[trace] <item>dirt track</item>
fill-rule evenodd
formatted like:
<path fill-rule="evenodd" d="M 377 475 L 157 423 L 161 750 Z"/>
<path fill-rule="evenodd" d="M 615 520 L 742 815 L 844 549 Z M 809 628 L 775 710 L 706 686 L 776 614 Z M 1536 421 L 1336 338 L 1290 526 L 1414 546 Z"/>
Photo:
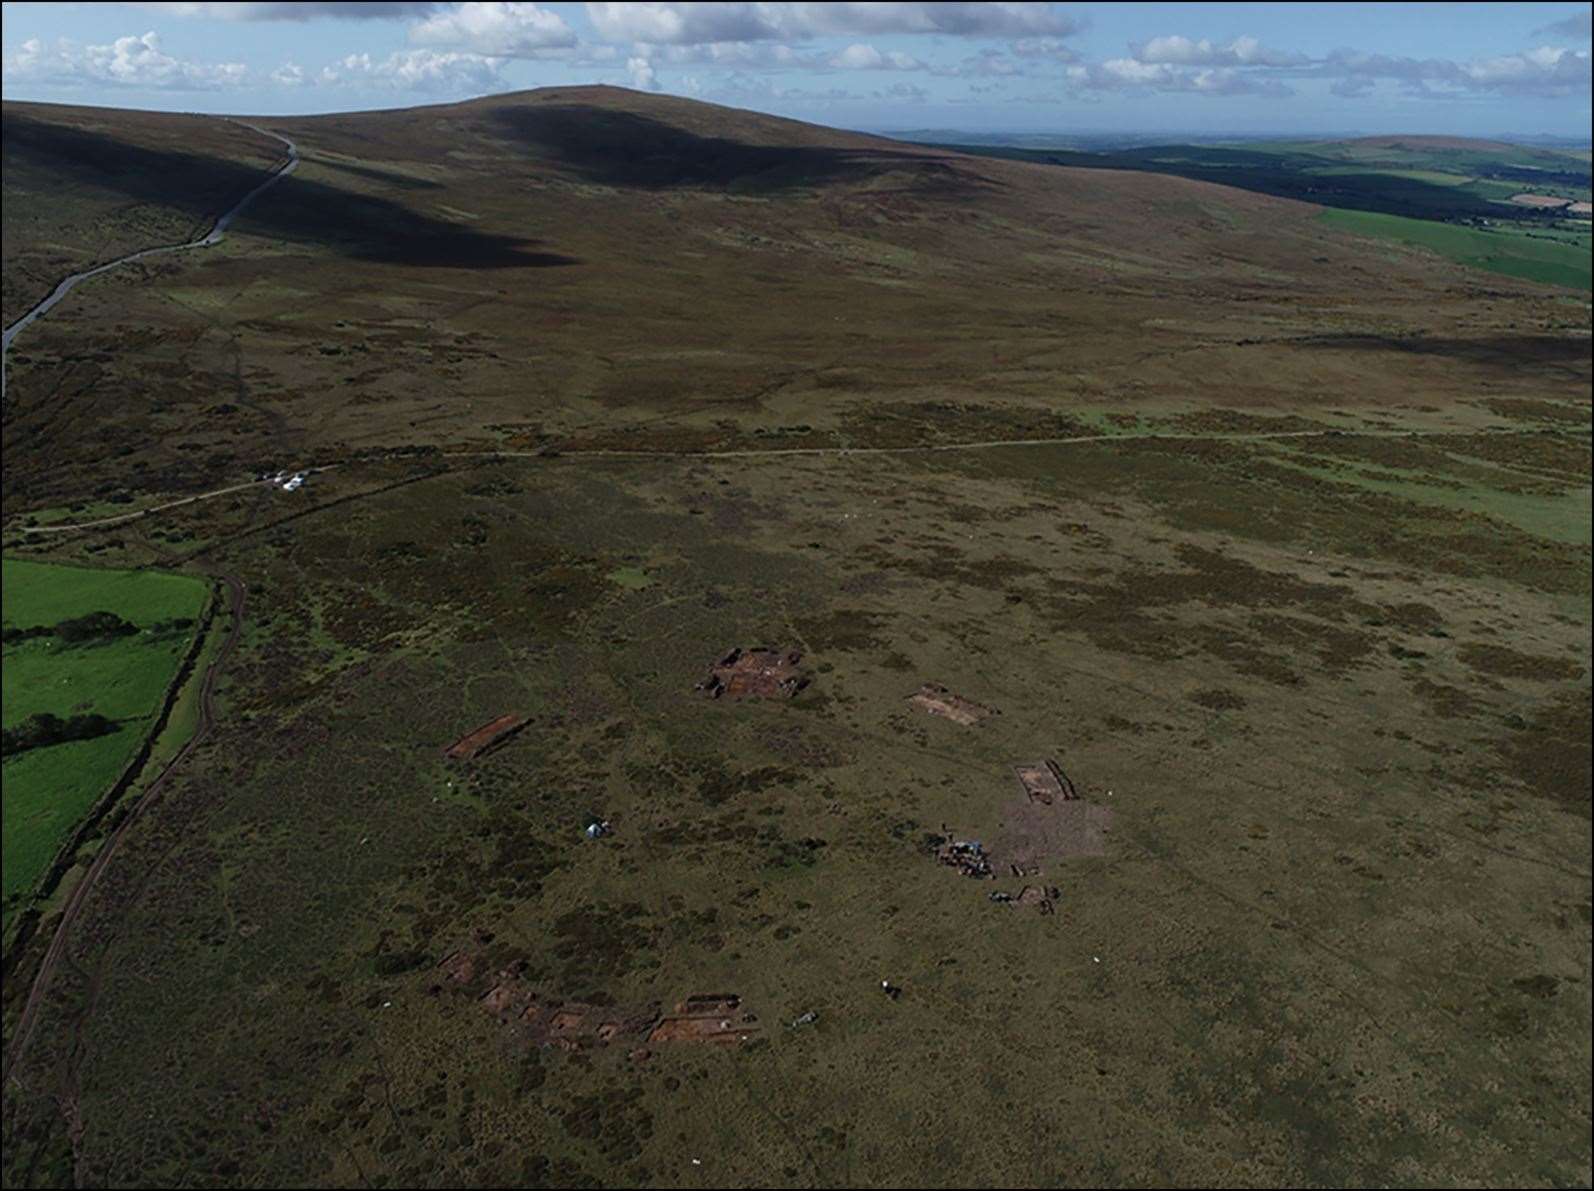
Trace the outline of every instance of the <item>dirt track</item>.
<path fill-rule="evenodd" d="M 115 853 L 123 837 L 197 745 L 207 737 L 214 723 L 214 691 L 216 678 L 235 645 L 241 629 L 245 595 L 244 584 L 232 575 L 221 575 L 229 593 L 228 624 L 222 645 L 202 676 L 199 697 L 199 717 L 195 732 L 139 796 L 134 806 L 95 857 L 87 872 L 73 889 L 62 909 L 61 915 L 19 1017 L 12 1042 L 6 1054 L 4 1078 L 9 1080 L 24 1052 L 55 969 L 65 951 L 68 934 L 87 897 Z M 182 693 L 176 690 L 174 700 Z"/>
<path fill-rule="evenodd" d="M 1347 431 L 1335 428 L 1244 432 L 1185 432 L 1165 431 L 988 440 L 894 447 L 801 447 L 684 451 L 595 449 L 548 454 L 544 451 L 448 451 L 436 456 L 445 460 L 467 458 L 487 460 L 517 458 L 582 459 L 736 459 L 745 458 L 882 456 L 964 452 L 991 449 L 1083 444 L 1109 444 L 1148 439 L 1191 441 L 1260 441 L 1338 436 L 1401 439 L 1450 436 L 1456 433 L 1454 429 L 1370 430 Z M 248 481 L 124 514 L 82 522 L 18 527 L 23 534 L 38 535 L 74 532 L 121 524 L 200 502 L 270 484 L 271 479 Z M 310 476 L 358 463 L 376 461 L 390 456 L 370 456 L 297 469 Z M 1570 430 L 1551 433 L 1579 434 L 1587 432 Z"/>

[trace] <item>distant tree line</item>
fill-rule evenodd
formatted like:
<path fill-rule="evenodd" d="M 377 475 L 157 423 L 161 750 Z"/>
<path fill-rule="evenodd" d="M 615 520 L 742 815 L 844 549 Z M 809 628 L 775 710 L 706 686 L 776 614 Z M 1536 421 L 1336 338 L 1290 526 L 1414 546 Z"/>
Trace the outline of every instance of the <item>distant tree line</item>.
<path fill-rule="evenodd" d="M 102 736 L 117 731 L 115 722 L 97 713 L 80 714 L 64 719 L 47 712 L 33 715 L 0 733 L 0 751 L 8 756 L 36 748 Z"/>

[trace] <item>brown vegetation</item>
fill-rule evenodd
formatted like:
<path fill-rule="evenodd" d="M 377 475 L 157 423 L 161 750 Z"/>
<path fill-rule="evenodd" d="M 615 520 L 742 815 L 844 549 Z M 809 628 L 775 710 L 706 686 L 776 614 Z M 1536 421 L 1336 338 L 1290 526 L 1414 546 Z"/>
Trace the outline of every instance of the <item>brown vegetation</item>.
<path fill-rule="evenodd" d="M 565 88 L 417 111 L 270 121 L 300 142 L 306 165 L 214 252 L 87 285 L 18 342 L 4 427 L 5 513 L 92 516 L 97 499 L 202 490 L 302 459 L 341 461 L 291 504 L 265 485 L 115 528 L 10 548 L 68 560 L 236 571 L 252 595 L 215 729 L 124 839 L 71 934 L 25 1060 L 7 1075 L 4 1154 L 8 1185 L 653 1185 L 703 1176 L 732 1185 L 1143 1183 L 1321 1186 L 1588 1181 L 1588 694 L 1590 551 L 1576 531 L 1592 456 L 1570 413 L 1589 408 L 1587 312 L 1561 294 L 1332 233 L 1307 207 L 1165 178 L 979 161 L 637 93 Z M 793 641 L 825 681 L 775 706 L 682 697 L 723 642 Z M 667 990 L 712 985 L 804 1028 L 748 1035 L 746 1048 L 648 1046 Z M 902 700 L 912 674 L 960 675 L 1003 713 L 967 733 L 939 729 Z M 537 737 L 454 768 L 439 758 L 439 691 L 456 728 L 535 708 Z M 992 878 L 970 886 L 935 864 L 925 825 L 952 820 L 988 845 Z M 1083 797 L 1031 801 L 1008 760 L 1066 754 Z M 681 1005 L 677 1034 L 747 1037 L 746 1009 Z M 1057 916 L 993 918 L 991 892 L 1042 902 Z M 585 813 L 624 825 L 601 845 L 580 839 Z M 634 459 L 658 448 L 761 453 Z M 5 982 L 11 1006 L 32 967 L 26 954 Z M 950 451 L 954 443 L 1078 439 Z M 1306 422 L 1312 438 L 1252 438 Z M 1047 1088 L 1014 1114 L 1014 1088 Z"/>

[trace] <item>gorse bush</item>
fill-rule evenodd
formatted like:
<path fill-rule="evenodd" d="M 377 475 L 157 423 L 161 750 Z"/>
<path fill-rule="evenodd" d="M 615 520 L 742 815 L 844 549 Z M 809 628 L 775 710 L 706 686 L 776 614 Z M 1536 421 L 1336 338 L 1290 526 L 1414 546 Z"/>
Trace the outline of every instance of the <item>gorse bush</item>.
<path fill-rule="evenodd" d="M 55 636 L 70 644 L 109 640 L 135 634 L 139 631 L 136 625 L 108 611 L 96 611 L 49 626 L 35 626 L 28 628 L 6 628 L 3 635 L 4 643 L 10 644 L 38 637 Z"/>
<path fill-rule="evenodd" d="M 51 713 L 45 712 L 30 716 L 17 725 L 4 729 L 0 747 L 0 752 L 9 755 L 41 747 L 102 736 L 118 730 L 115 722 L 97 713 L 82 714 L 63 719 Z"/>

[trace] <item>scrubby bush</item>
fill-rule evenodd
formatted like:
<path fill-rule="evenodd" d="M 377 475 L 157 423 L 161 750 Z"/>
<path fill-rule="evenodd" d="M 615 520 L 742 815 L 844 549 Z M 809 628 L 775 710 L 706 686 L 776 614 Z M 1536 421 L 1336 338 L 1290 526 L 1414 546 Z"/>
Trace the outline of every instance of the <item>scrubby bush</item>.
<path fill-rule="evenodd" d="M 11 644 L 37 637 L 55 636 L 70 644 L 107 640 L 138 633 L 137 626 L 108 611 L 97 611 L 50 626 L 34 626 L 27 628 L 10 627 L 5 629 L 3 635 L 4 643 Z"/>
<path fill-rule="evenodd" d="M 137 626 L 109 611 L 98 611 L 58 623 L 54 628 L 54 634 L 66 642 L 74 644 L 88 641 L 109 639 L 138 633 Z"/>
<path fill-rule="evenodd" d="M 7 755 L 66 742 L 95 738 L 118 730 L 116 723 L 102 715 L 95 713 L 77 715 L 64 719 L 47 712 L 32 715 L 14 727 L 4 729 L 0 747 L 0 751 Z"/>

